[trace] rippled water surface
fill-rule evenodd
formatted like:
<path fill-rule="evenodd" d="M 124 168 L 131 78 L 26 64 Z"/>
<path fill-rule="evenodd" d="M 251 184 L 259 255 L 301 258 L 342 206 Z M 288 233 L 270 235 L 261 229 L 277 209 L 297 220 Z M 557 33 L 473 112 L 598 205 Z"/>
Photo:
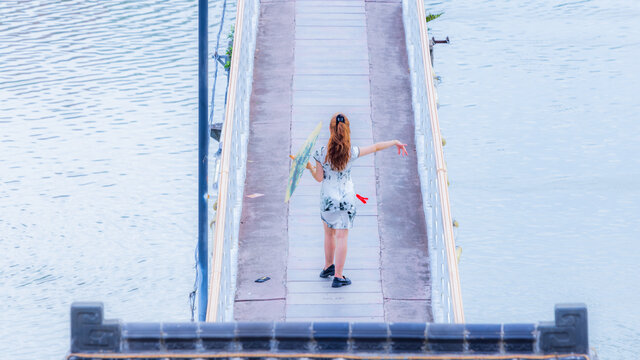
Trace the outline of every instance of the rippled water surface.
<path fill-rule="evenodd" d="M 190 320 L 188 297 L 194 282 L 194 248 L 197 241 L 197 1 L 6 1 L 0 3 L 0 359 L 61 359 L 68 349 L 69 304 L 76 300 L 104 300 L 107 316 L 131 321 Z M 211 38 L 215 38 L 222 2 L 210 0 Z M 230 4 L 227 20 L 232 20 L 236 9 Z"/>
<path fill-rule="evenodd" d="M 640 328 L 640 240 L 640 100 L 640 1 L 600 0 L 571 2 L 549 1 L 495 1 L 469 2 L 447 1 L 428 4 L 428 11 L 446 13 L 429 25 L 435 38 L 450 36 L 451 45 L 436 45 L 434 68 L 443 81 L 439 84 L 440 118 L 451 185 L 450 190 L 454 217 L 459 221 L 458 242 L 462 247 L 461 276 L 466 319 L 473 322 L 552 320 L 554 303 L 579 301 L 588 304 L 591 342 L 603 359 L 636 359 Z"/>
<path fill-rule="evenodd" d="M 0 346 L 3 357 L 18 359 L 60 359 L 68 348 L 68 305 L 75 300 L 104 300 L 108 317 L 137 321 L 190 319 L 187 297 L 194 281 L 193 252 L 196 240 L 197 114 L 197 1 L 6 1 L 0 1 L 0 325 Z M 461 267 L 466 316 L 472 322 L 551 320 L 555 302 L 582 301 L 589 305 L 591 340 L 603 359 L 634 359 L 636 342 L 640 337 L 640 268 L 638 264 L 640 223 L 640 103 L 638 98 L 640 79 L 640 2 L 599 0 L 574 2 L 534 1 L 437 2 L 428 5 L 430 12 L 445 11 L 444 16 L 430 24 L 434 37 L 451 36 L 452 45 L 436 47 L 435 69 L 443 79 L 439 86 L 441 124 L 445 138 L 454 217 L 461 223 L 457 240 L 463 248 Z M 220 15 L 220 2 L 211 0 L 211 29 Z"/>

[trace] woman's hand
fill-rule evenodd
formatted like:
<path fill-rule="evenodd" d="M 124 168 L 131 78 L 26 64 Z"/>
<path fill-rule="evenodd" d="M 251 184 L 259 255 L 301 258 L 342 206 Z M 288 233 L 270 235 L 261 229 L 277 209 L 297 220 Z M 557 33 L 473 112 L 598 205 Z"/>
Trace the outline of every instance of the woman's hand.
<path fill-rule="evenodd" d="M 400 141 L 396 140 L 395 141 L 394 145 L 396 146 L 398 151 L 398 155 L 404 156 L 409 154 L 408 153 L 406 149 L 407 144 L 402 144 Z"/>
<path fill-rule="evenodd" d="M 361 146 L 359 155 L 360 157 L 382 150 L 389 148 L 395 145 L 398 150 L 398 154 L 402 156 L 408 155 L 406 148 L 407 144 L 404 144 L 397 140 L 387 140 L 389 141 L 379 142 L 368 146 L 362 147 Z"/>

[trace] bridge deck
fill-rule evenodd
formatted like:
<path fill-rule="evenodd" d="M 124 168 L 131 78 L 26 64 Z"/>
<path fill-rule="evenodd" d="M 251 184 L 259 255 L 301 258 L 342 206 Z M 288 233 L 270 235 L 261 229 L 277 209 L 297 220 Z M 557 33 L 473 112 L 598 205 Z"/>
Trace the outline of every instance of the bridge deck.
<path fill-rule="evenodd" d="M 415 155 L 411 93 L 400 1 L 325 0 L 269 1 L 262 0 L 259 23 L 251 104 L 251 128 L 242 219 L 240 228 L 235 316 L 237 320 L 390 321 L 431 321 L 429 272 L 426 232 Z M 400 159 L 391 149 L 357 160 L 352 174 L 357 192 L 371 199 L 366 205 L 360 204 L 354 227 L 349 236 L 349 250 L 344 273 L 353 280 L 353 286 L 337 289 L 330 288 L 330 281 L 318 278 L 323 262 L 323 232 L 319 212 L 319 185 L 306 173 L 289 204 L 283 202 L 289 167 L 288 154 L 294 154 L 318 122 L 325 121 L 317 146 L 328 140 L 328 118 L 337 111 L 344 112 L 351 120 L 352 144 L 359 145 L 396 138 L 409 144 L 409 158 Z M 270 276 L 271 280 L 264 283 L 253 282 L 259 276 Z M 265 194 L 259 197 L 246 197 L 254 193 Z"/>

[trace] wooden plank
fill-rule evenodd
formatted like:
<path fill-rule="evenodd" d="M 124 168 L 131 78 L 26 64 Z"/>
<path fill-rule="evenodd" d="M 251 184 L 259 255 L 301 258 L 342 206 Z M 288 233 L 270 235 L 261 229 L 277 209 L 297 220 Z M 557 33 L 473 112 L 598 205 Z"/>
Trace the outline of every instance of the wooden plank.
<path fill-rule="evenodd" d="M 296 305 L 288 305 L 286 311 L 287 320 L 291 320 L 295 318 L 335 318 L 364 317 L 380 317 L 384 316 L 383 306 L 379 304 L 326 304 L 322 305 L 318 304 L 309 305 L 305 304 L 298 304 Z"/>
<path fill-rule="evenodd" d="M 296 49 L 296 58 L 308 60 L 323 59 L 331 59 L 348 63 L 359 60 L 367 60 L 368 58 L 366 51 L 359 50 L 357 46 L 350 48 L 345 47 L 323 48 L 317 47 L 309 47 L 298 49 Z M 323 40 L 314 40 L 318 42 Z"/>
<path fill-rule="evenodd" d="M 312 27 L 321 26 L 326 26 L 327 22 L 330 22 L 332 26 L 341 27 L 363 27 L 365 26 L 361 20 L 357 19 L 325 19 L 314 17 L 310 17 L 302 19 L 299 18 L 296 23 L 296 26 L 308 26 Z M 327 15 L 341 15 L 339 14 L 324 14 Z M 363 14 L 352 14 L 355 15 L 365 15 Z"/>
<path fill-rule="evenodd" d="M 298 2 L 296 5 L 296 15 L 301 14 L 361 14 L 365 14 L 365 10 L 364 6 L 357 5 L 355 6 L 341 6 L 321 5 L 317 5 L 313 4 L 301 6 Z"/>
<path fill-rule="evenodd" d="M 368 47 L 366 43 L 356 42 L 351 40 L 339 39 L 296 39 L 296 51 L 298 54 L 306 52 L 310 50 L 318 49 L 330 52 L 337 49 L 351 49 L 363 55 L 363 60 L 368 61 Z M 328 58 L 332 58 L 330 55 Z"/>
<path fill-rule="evenodd" d="M 321 268 L 316 269 L 299 269 L 292 271 L 288 271 L 287 278 L 288 286 L 295 282 L 301 281 L 308 282 L 315 282 L 330 283 L 331 279 L 324 279 L 319 277 L 319 275 Z M 376 269 L 353 269 L 349 271 L 349 277 L 354 281 L 380 281 L 380 271 Z M 338 290 L 345 290 L 349 287 L 338 288 Z"/>
<path fill-rule="evenodd" d="M 352 26 L 348 27 L 340 26 L 296 26 L 296 31 L 295 36 L 296 40 L 301 39 L 315 40 L 319 39 L 326 40 L 342 40 L 347 39 L 355 42 L 366 41 L 366 29 L 364 26 L 360 27 Z"/>
<path fill-rule="evenodd" d="M 352 285 L 340 288 L 334 288 L 328 287 L 330 282 L 330 281 L 321 282 L 319 281 L 302 281 L 290 282 L 288 285 L 288 290 L 290 294 L 299 293 L 307 294 L 314 293 L 381 293 L 382 286 L 380 281 L 361 280 L 354 278 L 351 273 L 349 277 L 353 280 Z"/>
<path fill-rule="evenodd" d="M 364 92 L 369 91 L 369 80 L 368 75 L 303 75 L 295 74 L 293 80 L 293 88 L 294 92 L 299 90 L 316 91 L 341 91 Z"/>
<path fill-rule="evenodd" d="M 368 106 L 371 102 L 367 97 L 357 96 L 358 92 L 354 92 L 352 97 L 341 97 L 336 95 L 326 96 L 312 96 L 305 94 L 294 94 L 293 99 L 293 106 L 304 106 L 325 105 L 334 107 L 345 106 Z"/>
<path fill-rule="evenodd" d="M 380 268 L 380 261 L 378 258 L 374 259 L 364 258 L 353 258 L 347 257 L 347 261 L 345 265 L 344 273 L 349 277 L 349 270 L 355 269 L 359 270 L 364 269 L 371 269 L 375 270 Z M 310 261 L 305 258 L 300 258 L 290 257 L 288 261 L 288 270 L 293 269 L 300 269 L 313 270 L 323 266 L 324 261 L 323 256 L 318 256 L 317 261 Z"/>
<path fill-rule="evenodd" d="M 293 257 L 310 258 L 316 258 L 319 254 L 323 255 L 323 246 L 308 246 L 306 247 L 291 247 L 289 250 L 289 255 Z M 380 251 L 378 247 L 371 246 L 369 247 L 359 247 L 356 251 L 354 247 L 349 247 L 349 250 L 353 250 L 353 257 L 374 257 L 378 258 L 380 254 Z"/>
<path fill-rule="evenodd" d="M 342 6 L 346 6 L 353 7 L 351 6 L 363 7 L 363 1 L 354 0 L 331 0 L 323 1 L 325 0 L 320 1 L 316 0 L 317 1 L 312 1 L 306 0 L 308 1 L 297 1 L 297 6 L 302 7 L 309 6 L 316 7 L 320 5 L 326 5 L 339 7 Z"/>
<path fill-rule="evenodd" d="M 340 306 L 351 304 L 383 304 L 383 299 L 380 287 L 380 291 L 376 292 L 362 293 L 329 291 L 325 292 L 301 293 L 289 293 L 287 296 L 287 305 L 303 305 L 307 304 L 312 305 L 323 305 L 340 304 Z M 328 289 L 332 289 L 329 283 L 324 286 Z"/>
<path fill-rule="evenodd" d="M 300 104 L 296 104 L 296 100 L 307 99 L 319 99 L 323 100 L 327 99 L 342 98 L 352 99 L 358 103 L 363 100 L 370 101 L 370 93 L 366 88 L 361 91 L 354 91 L 345 87 L 332 90 L 323 90 L 319 89 L 305 90 L 298 90 L 293 96 L 293 100 L 294 106 Z M 320 76 L 338 76 L 342 74 L 326 74 Z M 357 104 L 360 105 L 366 105 L 370 103 L 364 101 L 364 104 Z M 369 123 L 367 127 L 371 127 Z M 328 135 L 328 131 L 326 131 L 326 135 Z"/>

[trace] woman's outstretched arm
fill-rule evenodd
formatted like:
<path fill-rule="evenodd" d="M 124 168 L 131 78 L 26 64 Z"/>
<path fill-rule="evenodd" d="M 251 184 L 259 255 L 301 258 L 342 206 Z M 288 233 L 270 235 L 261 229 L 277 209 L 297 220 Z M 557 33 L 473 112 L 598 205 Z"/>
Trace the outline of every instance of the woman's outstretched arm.
<path fill-rule="evenodd" d="M 389 141 L 381 142 L 360 148 L 360 152 L 359 156 L 363 156 L 382 150 L 386 149 L 394 145 L 397 146 L 398 154 L 402 156 L 408 155 L 406 148 L 406 144 L 404 144 L 397 140 L 391 140 Z"/>

